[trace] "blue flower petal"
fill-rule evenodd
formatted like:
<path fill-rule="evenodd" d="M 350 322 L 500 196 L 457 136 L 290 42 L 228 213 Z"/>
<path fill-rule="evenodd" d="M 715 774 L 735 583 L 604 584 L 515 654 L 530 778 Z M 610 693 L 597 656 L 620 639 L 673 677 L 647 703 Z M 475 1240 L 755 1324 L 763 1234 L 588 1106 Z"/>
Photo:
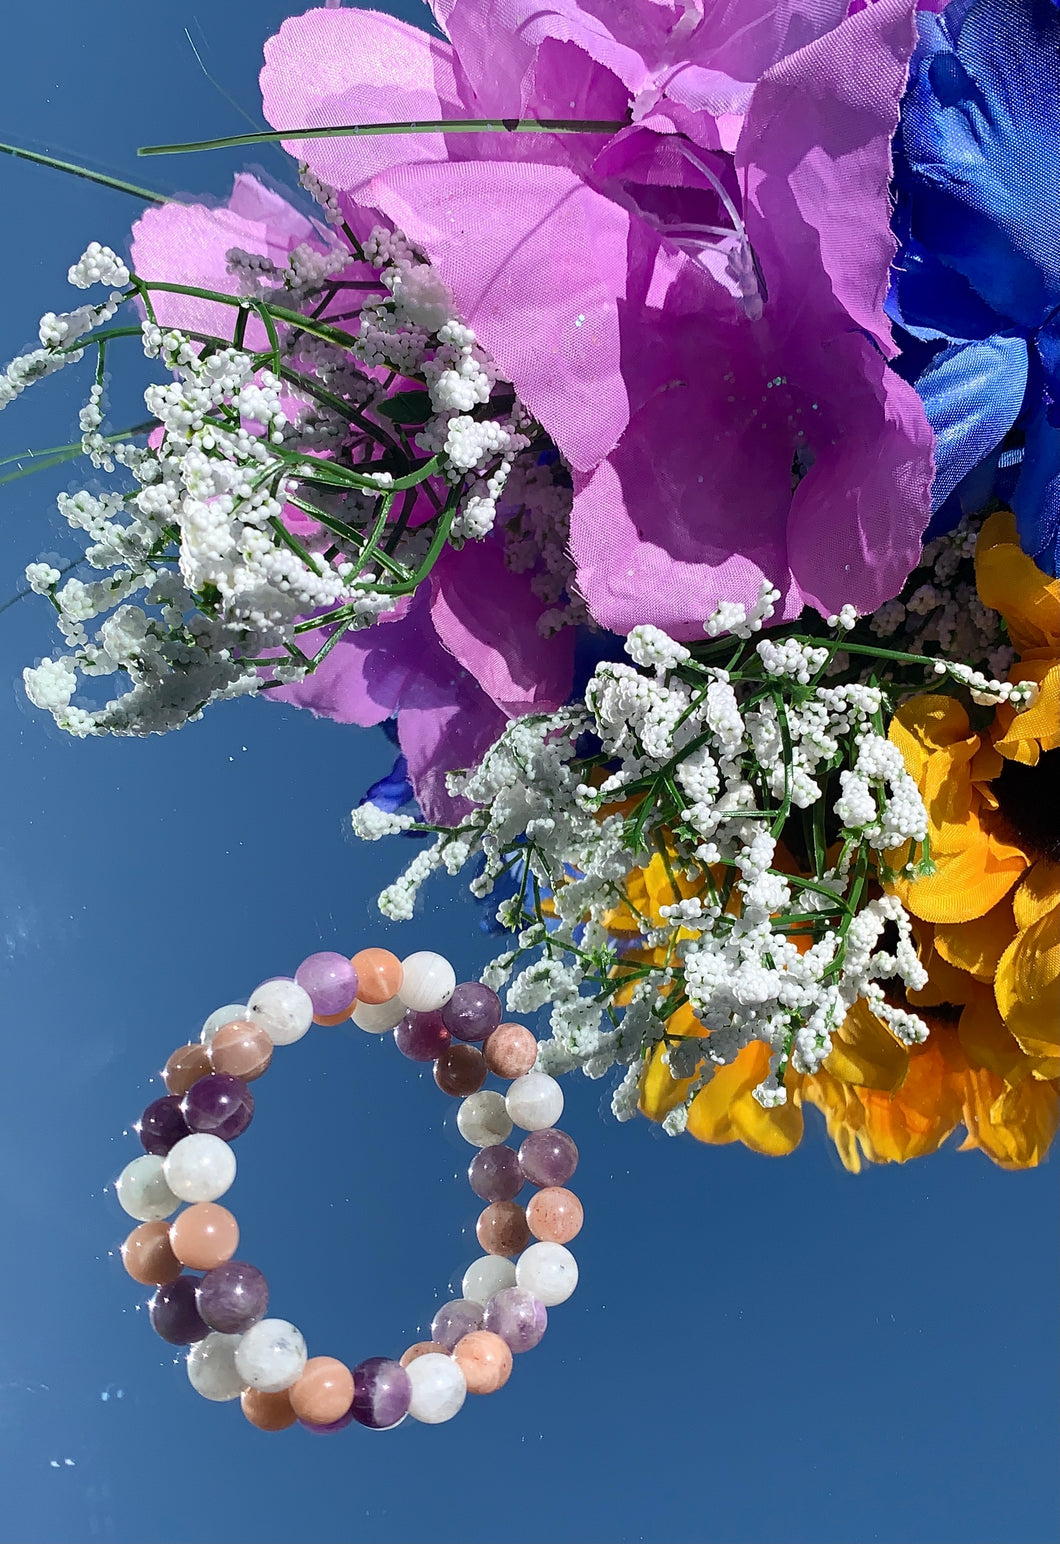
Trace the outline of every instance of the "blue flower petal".
<path fill-rule="evenodd" d="M 388 813 L 394 813 L 414 799 L 413 787 L 408 776 L 407 762 L 404 755 L 398 755 L 389 773 L 369 787 L 360 803 L 371 802 Z"/>
<path fill-rule="evenodd" d="M 936 473 L 932 493 L 933 508 L 939 509 L 953 491 L 982 460 L 993 453 L 1013 425 L 1022 405 L 1027 379 L 1029 350 L 1021 337 L 998 335 L 985 340 L 956 343 L 942 350 L 915 383 L 936 436 Z"/>
<path fill-rule="evenodd" d="M 1043 402 L 1027 423 L 1024 460 L 1012 499 L 1021 545 L 1044 572 L 1055 578 L 1060 570 L 1060 426 L 1055 405 L 1050 408 Z"/>

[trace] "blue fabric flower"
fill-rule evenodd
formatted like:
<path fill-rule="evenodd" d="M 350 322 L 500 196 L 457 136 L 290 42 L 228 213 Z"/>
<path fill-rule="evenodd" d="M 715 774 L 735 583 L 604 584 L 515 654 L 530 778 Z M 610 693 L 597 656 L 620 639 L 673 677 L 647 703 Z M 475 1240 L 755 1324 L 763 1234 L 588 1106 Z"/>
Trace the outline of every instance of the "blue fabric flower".
<path fill-rule="evenodd" d="M 1058 32 L 1056 0 L 953 0 L 943 12 L 918 16 L 919 33 L 895 149 L 896 233 L 900 242 L 888 305 L 904 349 L 897 368 L 915 383 L 938 439 L 931 535 L 953 527 L 963 511 L 978 507 L 993 494 L 1012 501 L 1024 549 L 1050 574 L 1058 573 L 1060 514 L 1057 306 L 1060 299 L 1060 223 L 1056 195 Z"/>

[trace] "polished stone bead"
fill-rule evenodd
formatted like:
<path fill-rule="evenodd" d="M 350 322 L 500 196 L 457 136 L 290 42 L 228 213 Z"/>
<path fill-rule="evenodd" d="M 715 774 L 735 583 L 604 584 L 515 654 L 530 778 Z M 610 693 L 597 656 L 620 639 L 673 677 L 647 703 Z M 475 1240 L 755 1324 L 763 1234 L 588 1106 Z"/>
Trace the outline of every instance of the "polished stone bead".
<path fill-rule="evenodd" d="M 442 1305 L 435 1314 L 431 1326 L 431 1340 L 450 1351 L 465 1334 L 482 1327 L 483 1315 L 482 1305 L 467 1299 L 456 1299 Z"/>
<path fill-rule="evenodd" d="M 230 1188 L 236 1174 L 236 1159 L 228 1144 L 214 1134 L 194 1132 L 178 1142 L 163 1161 L 163 1171 L 170 1190 L 182 1200 L 190 1203 L 216 1200 Z"/>
<path fill-rule="evenodd" d="M 205 1044 L 209 1045 L 220 1028 L 229 1023 L 247 1019 L 249 1015 L 247 1005 L 243 1004 L 228 1004 L 212 1012 L 204 1022 L 200 1035 L 200 1040 Z"/>
<path fill-rule="evenodd" d="M 555 1125 L 562 1113 L 564 1102 L 563 1090 L 557 1080 L 544 1073 L 532 1071 L 514 1080 L 510 1085 L 505 1101 L 509 1117 L 515 1125 L 529 1131 L 546 1129 Z"/>
<path fill-rule="evenodd" d="M 254 1097 L 246 1083 L 230 1073 L 212 1073 L 196 1082 L 184 1097 L 181 1108 L 189 1130 L 209 1133 L 231 1143 L 246 1130 L 254 1115 Z"/>
<path fill-rule="evenodd" d="M 470 1163 L 468 1170 L 469 1183 L 475 1194 L 487 1202 L 514 1200 L 526 1182 L 515 1151 L 505 1145 L 499 1144 L 482 1148 Z"/>
<path fill-rule="evenodd" d="M 407 1007 L 419 1012 L 429 1012 L 441 1009 L 450 1000 L 456 985 L 455 973 L 450 963 L 441 955 L 431 951 L 418 951 L 401 960 L 402 978 L 399 994 Z"/>
<path fill-rule="evenodd" d="M 143 1155 L 131 1161 L 122 1171 L 115 1184 L 115 1192 L 120 1205 L 128 1215 L 139 1221 L 160 1220 L 168 1217 L 180 1206 L 180 1198 L 173 1193 L 165 1179 L 164 1160 L 157 1155 Z"/>
<path fill-rule="evenodd" d="M 503 1143 L 512 1131 L 512 1122 L 507 1112 L 503 1096 L 493 1090 L 483 1090 L 463 1099 L 457 1111 L 457 1127 L 462 1137 L 473 1146 L 482 1147 Z"/>
<path fill-rule="evenodd" d="M 400 1023 L 407 1011 L 406 1006 L 399 997 L 395 996 L 380 1003 L 369 1003 L 359 999 L 355 1005 L 351 1016 L 354 1024 L 366 1033 L 375 1034 L 389 1033 Z"/>
<path fill-rule="evenodd" d="M 173 1095 L 165 1095 L 147 1106 L 136 1126 L 141 1143 L 147 1153 L 163 1157 L 184 1137 L 188 1135 L 190 1129 L 182 1112 L 180 1098 Z"/>
<path fill-rule="evenodd" d="M 163 1077 L 168 1093 L 181 1098 L 193 1084 L 212 1070 L 209 1049 L 200 1042 L 193 1042 L 177 1048 L 169 1057 L 165 1066 Z"/>
<path fill-rule="evenodd" d="M 529 1029 L 517 1023 L 505 1023 L 499 1025 L 488 1038 L 483 1049 L 488 1069 L 497 1076 L 508 1080 L 520 1077 L 533 1070 L 539 1052 L 537 1039 Z"/>
<path fill-rule="evenodd" d="M 457 1362 L 449 1355 L 425 1354 L 413 1362 L 408 1369 L 411 1386 L 408 1414 L 414 1419 L 426 1424 L 440 1424 L 454 1417 L 464 1404 L 467 1392 L 467 1383 L 463 1372 Z"/>
<path fill-rule="evenodd" d="M 477 1330 L 466 1336 L 457 1344 L 452 1354 L 464 1375 L 469 1393 L 482 1395 L 494 1392 L 507 1382 L 512 1369 L 512 1351 L 500 1336 L 485 1330 Z"/>
<path fill-rule="evenodd" d="M 394 1030 L 394 1039 L 398 1049 L 406 1058 L 416 1061 L 433 1061 L 448 1049 L 451 1037 L 438 1012 L 417 1012 L 409 1010 Z"/>
<path fill-rule="evenodd" d="M 528 1290 L 516 1286 L 504 1289 L 493 1296 L 486 1307 L 483 1323 L 484 1328 L 500 1336 L 514 1353 L 518 1354 L 531 1349 L 539 1343 L 547 1327 L 547 1311 L 544 1304 Z"/>
<path fill-rule="evenodd" d="M 262 1272 L 252 1265 L 242 1261 L 229 1260 L 205 1274 L 197 1286 L 197 1305 L 202 1318 L 212 1329 L 226 1333 L 243 1334 L 266 1315 L 269 1298 L 268 1285 Z"/>
<path fill-rule="evenodd" d="M 210 1271 L 232 1258 L 238 1246 L 239 1228 L 235 1216 L 227 1209 L 214 1203 L 198 1203 L 187 1208 L 176 1217 L 169 1229 L 170 1245 L 176 1257 L 186 1266 L 195 1270 Z"/>
<path fill-rule="evenodd" d="M 527 1180 L 538 1187 L 564 1185 L 573 1175 L 578 1165 L 578 1150 L 574 1141 L 564 1132 L 552 1128 L 532 1132 L 525 1137 L 518 1150 L 520 1166 Z"/>
<path fill-rule="evenodd" d="M 291 1405 L 299 1419 L 316 1427 L 329 1426 L 342 1420 L 351 1410 L 354 1393 L 353 1375 L 345 1364 L 333 1357 L 319 1356 L 308 1359 L 299 1380 L 290 1388 Z"/>
<path fill-rule="evenodd" d="M 141 1284 L 155 1286 L 171 1282 L 181 1274 L 181 1263 L 173 1252 L 169 1238 L 169 1224 L 163 1220 L 152 1220 L 140 1224 L 130 1232 L 121 1247 L 122 1262 L 129 1277 Z"/>
<path fill-rule="evenodd" d="M 452 1096 L 465 1097 L 481 1089 L 487 1076 L 487 1065 L 481 1052 L 474 1046 L 455 1042 L 435 1061 L 434 1078 L 437 1085 L 444 1093 Z"/>
<path fill-rule="evenodd" d="M 274 1393 L 289 1389 L 301 1376 L 307 1361 L 305 1341 L 300 1331 L 288 1321 L 272 1318 L 261 1320 L 244 1333 L 236 1352 L 236 1366 L 246 1385 L 265 1393 Z"/>
<path fill-rule="evenodd" d="M 228 1074 L 248 1082 L 255 1080 L 267 1070 L 273 1055 L 273 1042 L 263 1027 L 250 1020 L 232 1022 L 221 1027 L 209 1044 L 210 1071 Z"/>
<path fill-rule="evenodd" d="M 497 1255 L 485 1255 L 472 1263 L 464 1274 L 461 1286 L 463 1297 L 485 1306 L 496 1293 L 516 1284 L 516 1268 L 514 1262 L 505 1257 Z"/>
<path fill-rule="evenodd" d="M 486 1252 L 510 1257 L 519 1253 L 529 1244 L 531 1237 L 523 1207 L 511 1201 L 498 1201 L 490 1204 L 480 1215 L 476 1224 L 476 1234 L 479 1244 Z"/>
<path fill-rule="evenodd" d="M 188 1345 L 207 1336 L 209 1328 L 198 1312 L 196 1300 L 197 1277 L 183 1274 L 171 1282 L 159 1286 L 148 1303 L 150 1321 L 155 1332 L 164 1340 L 174 1345 Z"/>
<path fill-rule="evenodd" d="M 314 1017 L 337 1015 L 349 1008 L 357 996 L 359 983 L 357 971 L 350 958 L 332 951 L 322 951 L 309 956 L 299 965 L 293 980 L 308 993 L 312 1003 Z"/>
<path fill-rule="evenodd" d="M 312 1024 L 313 1008 L 309 994 L 291 978 L 280 977 L 270 979 L 260 984 L 251 995 L 248 1007 L 251 1017 L 263 1027 L 277 1046 L 295 1043 L 307 1033 Z"/>
<path fill-rule="evenodd" d="M 344 1415 L 332 1422 L 326 1423 L 315 1423 L 299 1418 L 299 1424 L 308 1432 L 315 1435 L 328 1435 L 340 1432 L 348 1428 L 355 1421 L 355 1417 L 352 1406 Z"/>
<path fill-rule="evenodd" d="M 538 1242 L 526 1248 L 516 1265 L 517 1285 L 529 1291 L 549 1308 L 567 1300 L 576 1288 L 578 1280 L 578 1267 L 573 1255 L 561 1244 L 549 1242 Z"/>
<path fill-rule="evenodd" d="M 225 1402 L 239 1398 L 245 1385 L 235 1366 L 234 1354 L 241 1336 L 213 1332 L 194 1344 L 187 1357 L 187 1373 L 193 1388 L 206 1399 L 217 1402 Z"/>
<path fill-rule="evenodd" d="M 286 1429 L 295 1424 L 297 1418 L 291 1405 L 288 1389 L 275 1393 L 267 1393 L 251 1388 L 245 1388 L 241 1396 L 241 1407 L 246 1420 L 257 1429 L 268 1432 L 274 1432 Z"/>
<path fill-rule="evenodd" d="M 441 1354 L 448 1355 L 448 1348 L 434 1341 L 420 1341 L 407 1348 L 400 1358 L 400 1366 L 407 1368 L 420 1357 L 427 1354 Z"/>
<path fill-rule="evenodd" d="M 580 1232 L 583 1222 L 583 1210 L 580 1200 L 570 1191 L 561 1187 L 547 1187 L 540 1189 L 530 1200 L 526 1208 L 527 1220 L 531 1233 L 539 1240 L 567 1244 Z"/>
<path fill-rule="evenodd" d="M 457 985 L 448 1001 L 441 1010 L 444 1023 L 454 1038 L 466 1042 L 482 1042 L 499 1026 L 501 1016 L 501 1004 L 497 993 L 489 987 L 477 982 L 465 982 Z"/>
<path fill-rule="evenodd" d="M 408 1372 L 396 1361 L 381 1357 L 372 1357 L 361 1362 L 353 1370 L 355 1390 L 352 1408 L 356 1420 L 364 1426 L 380 1430 L 389 1429 L 403 1420 L 408 1411 L 412 1387 Z"/>
<path fill-rule="evenodd" d="M 402 984 L 402 968 L 400 960 L 388 950 L 373 947 L 360 951 L 352 957 L 351 963 L 358 976 L 358 1004 L 378 1006 L 394 999 L 399 992 Z"/>

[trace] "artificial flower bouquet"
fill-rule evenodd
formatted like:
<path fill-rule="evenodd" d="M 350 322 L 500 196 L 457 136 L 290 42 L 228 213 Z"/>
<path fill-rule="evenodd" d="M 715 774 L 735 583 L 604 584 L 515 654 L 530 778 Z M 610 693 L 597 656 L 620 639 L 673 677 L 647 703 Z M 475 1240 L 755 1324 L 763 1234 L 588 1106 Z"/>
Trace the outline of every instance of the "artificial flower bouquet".
<path fill-rule="evenodd" d="M 73 735 L 164 733 L 236 694 L 282 700 L 352 725 L 392 725 L 400 756 L 353 812 L 354 830 L 412 855 L 379 904 L 402 919 L 433 872 L 464 873 L 504 945 L 484 976 L 518 1013 L 549 1007 L 541 1070 L 614 1076 L 617 1116 L 643 1111 L 667 1130 L 783 1155 L 801 1140 L 804 1106 L 817 1106 L 847 1168 L 932 1153 L 956 1130 L 1005 1168 L 1039 1163 L 1057 1127 L 1060 1001 L 1060 611 L 1057 446 L 1057 212 L 1048 176 L 1057 141 L 1057 4 L 1043 0 L 737 0 L 725 7 L 663 0 L 435 0 L 433 34 L 375 12 L 328 7 L 290 18 L 265 48 L 264 114 L 301 183 L 282 194 L 245 172 L 221 207 L 155 198 L 134 227 L 128 261 L 95 242 L 69 271 L 72 284 L 103 297 L 40 321 L 40 345 L 0 375 L 0 408 L 33 382 L 86 357 L 94 369 L 75 447 L 97 476 L 58 507 L 86 543 L 67 571 L 31 562 L 27 582 L 54 606 L 66 651 L 25 670 L 27 695 Z M 142 423 L 115 432 L 103 421 L 107 372 L 132 339 L 159 365 Z M 117 678 L 123 689 L 101 702 L 93 677 Z"/>

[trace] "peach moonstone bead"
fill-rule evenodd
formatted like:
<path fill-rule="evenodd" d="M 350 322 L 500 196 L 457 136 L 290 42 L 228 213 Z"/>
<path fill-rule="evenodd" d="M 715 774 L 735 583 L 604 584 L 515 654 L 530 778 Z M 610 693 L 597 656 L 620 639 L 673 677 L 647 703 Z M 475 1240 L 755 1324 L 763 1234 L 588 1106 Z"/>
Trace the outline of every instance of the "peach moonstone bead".
<path fill-rule="evenodd" d="M 375 1006 L 389 1001 L 398 995 L 403 979 L 402 962 L 390 951 L 374 947 L 360 951 L 351 958 L 351 962 L 357 973 L 358 981 L 357 1001 Z"/>
<path fill-rule="evenodd" d="M 235 1216 L 226 1208 L 211 1202 L 192 1204 L 176 1218 L 169 1228 L 169 1241 L 174 1254 L 186 1267 L 206 1271 L 211 1270 L 231 1259 L 239 1243 L 239 1228 Z"/>
<path fill-rule="evenodd" d="M 512 1201 L 497 1201 L 487 1206 L 480 1215 L 476 1224 L 476 1235 L 483 1250 L 490 1255 L 512 1256 L 521 1252 L 530 1242 L 530 1231 L 527 1221 L 527 1215 L 522 1206 Z"/>
<path fill-rule="evenodd" d="M 400 1365 L 406 1368 L 414 1361 L 425 1354 L 440 1354 L 448 1356 L 450 1351 L 443 1345 L 432 1341 L 423 1341 L 412 1344 L 402 1355 L 400 1359 Z"/>
<path fill-rule="evenodd" d="M 337 1359 L 325 1356 L 317 1356 L 307 1360 L 303 1373 L 289 1391 L 291 1405 L 297 1417 L 313 1424 L 326 1425 L 339 1420 L 348 1413 L 354 1397 L 354 1381 L 352 1373 L 347 1366 Z"/>
<path fill-rule="evenodd" d="M 274 1048 L 271 1038 L 263 1027 L 250 1019 L 228 1023 L 218 1029 L 209 1045 L 210 1070 L 231 1075 L 248 1082 L 259 1078 L 269 1066 Z"/>
<path fill-rule="evenodd" d="M 122 1261 L 125 1269 L 132 1279 L 144 1285 L 163 1285 L 174 1281 L 183 1269 L 172 1249 L 169 1238 L 169 1224 L 161 1219 L 142 1223 L 131 1231 L 121 1246 Z"/>
<path fill-rule="evenodd" d="M 486 1039 L 484 1047 L 485 1060 L 490 1071 L 500 1078 L 513 1079 L 524 1075 L 534 1068 L 538 1050 L 538 1043 L 531 1031 L 524 1026 L 514 1023 L 501 1023 Z"/>
<path fill-rule="evenodd" d="M 209 1056 L 208 1047 L 199 1041 L 178 1047 L 169 1057 L 164 1068 L 163 1077 L 167 1091 L 171 1095 L 182 1096 L 189 1091 L 192 1085 L 213 1070 Z"/>
<path fill-rule="evenodd" d="M 498 1335 L 492 1332 L 481 1330 L 471 1332 L 458 1341 L 451 1355 L 464 1374 L 469 1394 L 488 1394 L 500 1389 L 508 1380 L 513 1366 L 513 1355 L 507 1343 Z"/>
<path fill-rule="evenodd" d="M 583 1208 L 576 1195 L 564 1187 L 546 1187 L 539 1190 L 527 1203 L 526 1218 L 530 1231 L 537 1240 L 565 1244 L 580 1233 L 583 1222 Z"/>
<path fill-rule="evenodd" d="M 269 1393 L 247 1387 L 241 1395 L 241 1407 L 244 1415 L 250 1424 L 261 1430 L 268 1432 L 280 1431 L 294 1424 L 297 1418 L 291 1402 L 290 1391 L 286 1389 L 275 1393 Z"/>

